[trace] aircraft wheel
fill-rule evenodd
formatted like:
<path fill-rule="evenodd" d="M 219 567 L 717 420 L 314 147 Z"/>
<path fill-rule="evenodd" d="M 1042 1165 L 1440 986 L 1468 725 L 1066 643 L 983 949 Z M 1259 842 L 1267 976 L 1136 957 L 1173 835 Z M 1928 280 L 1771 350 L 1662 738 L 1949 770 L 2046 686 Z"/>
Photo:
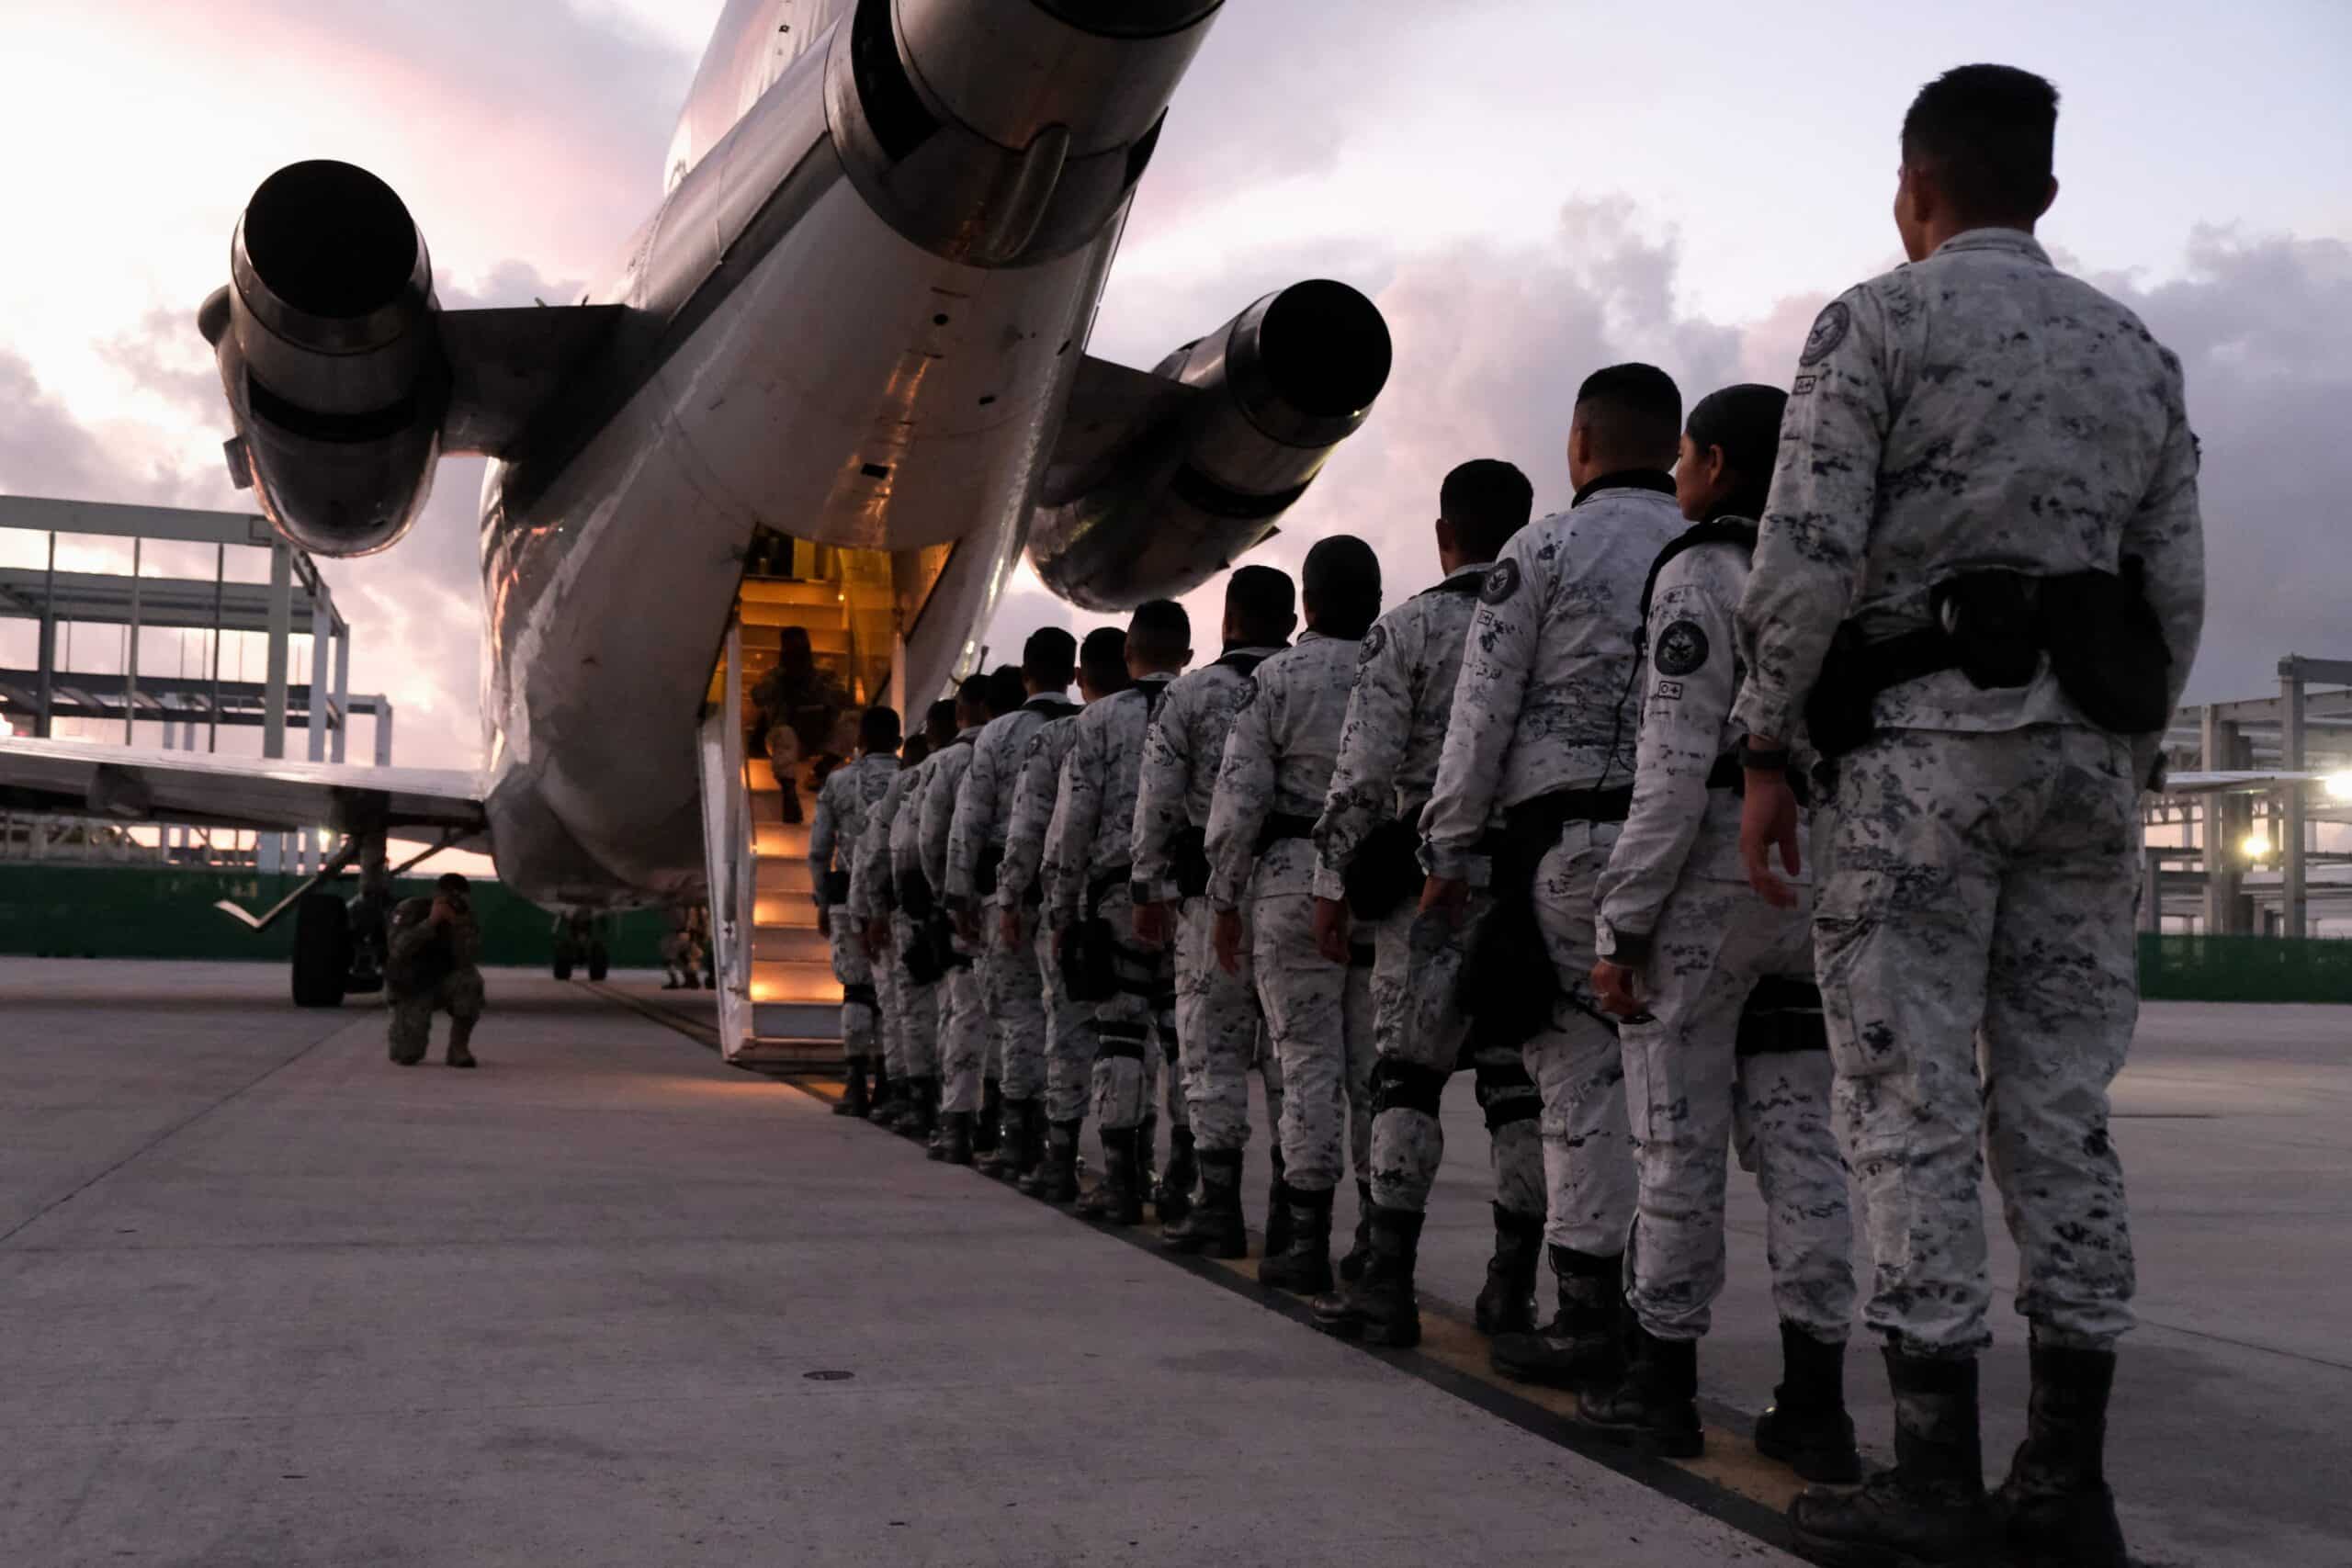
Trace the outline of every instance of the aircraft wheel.
<path fill-rule="evenodd" d="M 307 894 L 296 907 L 291 976 L 292 999 L 299 1008 L 330 1008 L 342 1006 L 354 957 L 354 943 L 345 900 L 333 893 Z"/>
<path fill-rule="evenodd" d="M 552 968 L 553 977 L 560 981 L 567 981 L 571 977 L 573 971 L 573 960 L 568 955 L 557 957 L 553 962 Z"/>
<path fill-rule="evenodd" d="M 600 947 L 592 951 L 587 962 L 588 979 L 594 982 L 605 982 L 608 973 L 608 955 L 605 950 Z"/>

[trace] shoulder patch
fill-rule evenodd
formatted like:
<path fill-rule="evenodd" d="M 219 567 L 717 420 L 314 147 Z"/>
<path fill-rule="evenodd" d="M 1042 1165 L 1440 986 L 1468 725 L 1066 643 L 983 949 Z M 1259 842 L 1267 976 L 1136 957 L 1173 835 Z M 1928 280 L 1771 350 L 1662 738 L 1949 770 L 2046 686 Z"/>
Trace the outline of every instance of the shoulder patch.
<path fill-rule="evenodd" d="M 1669 624 L 1658 636 L 1654 655 L 1655 666 L 1662 675 L 1678 677 L 1689 674 L 1702 667 L 1707 660 L 1710 646 L 1705 632 L 1695 621 L 1680 619 Z"/>
<path fill-rule="evenodd" d="M 1383 625 L 1375 623 L 1366 633 L 1361 643 L 1359 660 L 1360 664 L 1368 662 L 1380 655 L 1385 649 L 1388 638 L 1387 628 Z"/>
<path fill-rule="evenodd" d="M 1237 714 L 1251 705 L 1258 695 L 1259 682 L 1253 676 L 1241 682 L 1235 703 L 1234 710 Z"/>
<path fill-rule="evenodd" d="M 1820 314 L 1810 332 L 1800 356 L 1800 367 L 1811 367 L 1818 363 L 1838 347 L 1847 334 L 1850 325 L 1850 309 L 1841 300 L 1833 300 Z"/>
<path fill-rule="evenodd" d="M 1479 594 L 1482 603 L 1490 605 L 1499 605 L 1510 600 L 1520 588 L 1521 578 L 1520 567 L 1515 560 L 1506 559 L 1497 563 L 1487 574 L 1481 584 Z"/>

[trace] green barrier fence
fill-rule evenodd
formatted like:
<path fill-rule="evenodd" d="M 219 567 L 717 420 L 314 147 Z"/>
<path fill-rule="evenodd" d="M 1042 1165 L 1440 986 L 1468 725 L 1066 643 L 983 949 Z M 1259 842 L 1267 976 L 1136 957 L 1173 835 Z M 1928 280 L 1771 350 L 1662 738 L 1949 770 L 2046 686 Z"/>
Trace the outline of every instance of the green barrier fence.
<path fill-rule="evenodd" d="M 294 922 L 290 912 L 266 931 L 255 932 L 212 906 L 224 897 L 258 915 L 292 891 L 301 879 L 294 875 L 130 866 L 0 865 L 0 954 L 62 957 L 290 961 Z M 471 897 L 482 931 L 485 964 L 539 967 L 552 961 L 552 914 L 492 883 L 476 881 Z M 609 922 L 607 947 L 616 967 L 657 967 L 668 921 L 662 910 L 639 910 L 616 915 Z M 400 897 L 431 893 L 432 878 L 402 878 L 394 886 Z M 338 884 L 346 896 L 357 889 L 355 878 Z"/>
<path fill-rule="evenodd" d="M 2286 939 L 2252 936 L 2141 934 L 2138 943 L 2142 995 L 2151 1000 L 2352 1003 L 2352 942 L 2328 939 Z"/>

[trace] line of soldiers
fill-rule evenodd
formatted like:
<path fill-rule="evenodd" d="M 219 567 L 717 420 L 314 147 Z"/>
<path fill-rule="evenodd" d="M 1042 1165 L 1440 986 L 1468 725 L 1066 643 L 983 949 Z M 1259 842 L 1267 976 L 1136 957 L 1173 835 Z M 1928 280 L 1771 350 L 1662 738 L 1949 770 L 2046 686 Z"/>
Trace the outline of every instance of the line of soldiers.
<path fill-rule="evenodd" d="M 1251 1071 L 1263 1072 L 1277 1152 L 1260 1279 L 1310 1296 L 1319 1328 L 1394 1347 L 1419 1340 L 1414 1273 L 1452 1075 L 1469 1069 L 1493 1145 L 1495 1247 L 1476 1314 L 1504 1374 L 1577 1389 L 1587 1426 L 1670 1456 L 1700 1452 L 1695 1354 L 1724 1279 L 1727 1152 L 1758 1179 L 1785 1365 L 1755 1444 L 1817 1483 L 1792 1510 L 1797 1536 L 1825 1559 L 1860 1563 L 1972 1562 L 2000 1535 L 2024 1562 L 2121 1565 L 2124 1549 L 2102 1465 L 2106 1407 L 2134 1276 L 2107 1094 L 2133 1032 L 2137 807 L 2202 626 L 2202 535 L 2178 364 L 2124 308 L 2054 268 L 2030 232 L 2051 200 L 2056 92 L 2023 71 L 1972 65 L 1923 88 L 1905 122 L 1896 220 L 1912 264 L 1850 290 L 1820 313 L 1790 388 L 1725 387 L 1690 409 L 1662 370 L 1619 364 L 1582 383 L 1566 441 L 1573 504 L 1537 523 L 1519 469 L 1480 459 L 1445 476 L 1435 530 L 1441 581 L 1382 615 L 1381 562 L 1361 539 L 1327 536 L 1305 558 L 1296 641 L 1290 579 L 1261 566 L 1231 573 L 1220 656 L 1194 670 L 1183 610 L 1148 603 L 1119 631 L 1033 636 L 1020 668 L 968 680 L 896 759 L 896 717 L 869 712 L 862 757 L 826 784 L 817 829 L 854 1077 L 843 1112 L 870 1114 L 1056 1201 L 1077 1199 L 1078 1131 L 1091 1101 L 1104 1163 L 1084 1213 L 1130 1225 L 1154 1202 L 1170 1248 L 1246 1256 L 1239 1179 Z M 2018 1309 L 2032 1322 L 2030 1431 L 1997 1494 L 1983 1486 L 1975 1381 L 1990 1297 L 1979 1194 L 1987 1152 L 2023 1261 Z M 1897 1463 L 1863 1484 L 1842 1372 L 1855 1300 L 1849 1184 L 1860 1194 L 1872 1265 L 1862 1320 L 1886 1340 Z M 1353 1250 L 1331 1265 L 1332 1196 L 1351 1169 L 1363 1193 Z M 1166 1068 L 1169 1161 L 1154 1182 L 1156 1077 Z M 1535 1275 L 1549 1261 L 1557 1312 L 1536 1322 Z"/>

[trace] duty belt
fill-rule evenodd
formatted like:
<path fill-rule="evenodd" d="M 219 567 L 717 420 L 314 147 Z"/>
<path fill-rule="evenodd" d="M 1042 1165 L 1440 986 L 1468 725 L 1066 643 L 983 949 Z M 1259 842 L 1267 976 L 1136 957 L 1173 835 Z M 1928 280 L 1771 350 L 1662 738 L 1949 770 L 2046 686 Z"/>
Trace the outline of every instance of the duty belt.
<path fill-rule="evenodd" d="M 1533 884 L 1541 859 L 1557 844 L 1568 822 L 1623 822 L 1630 812 L 1631 784 L 1611 789 L 1563 789 L 1506 808 L 1502 852 L 1492 858 L 1492 908 L 1480 928 L 1458 979 L 1458 1001 L 1482 1036 L 1499 1045 L 1518 1045 L 1544 1027 L 1561 996 L 1560 976 L 1551 960 L 1534 908 Z M 1611 1028 L 1614 1022 L 1572 996 L 1569 1001 Z"/>
<path fill-rule="evenodd" d="M 1256 854 L 1262 857 L 1277 843 L 1293 839 L 1310 839 L 1315 831 L 1317 818 L 1297 814 L 1273 813 L 1265 820 L 1256 844 Z"/>
<path fill-rule="evenodd" d="M 1551 792 L 1505 809 L 1505 834 L 1511 842 L 1524 844 L 1540 840 L 1547 851 L 1569 822 L 1622 823 L 1628 818 L 1633 796 L 1631 784 L 1608 789 L 1572 788 Z M 1532 865 L 1527 867 L 1532 881 Z"/>

